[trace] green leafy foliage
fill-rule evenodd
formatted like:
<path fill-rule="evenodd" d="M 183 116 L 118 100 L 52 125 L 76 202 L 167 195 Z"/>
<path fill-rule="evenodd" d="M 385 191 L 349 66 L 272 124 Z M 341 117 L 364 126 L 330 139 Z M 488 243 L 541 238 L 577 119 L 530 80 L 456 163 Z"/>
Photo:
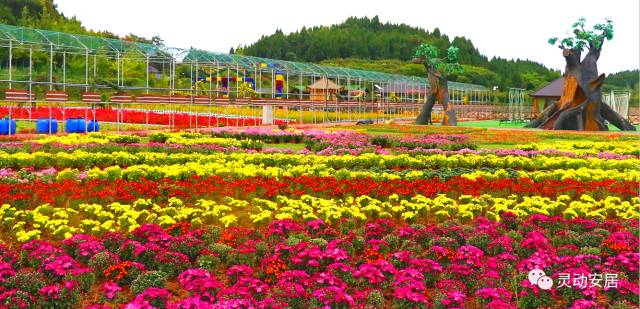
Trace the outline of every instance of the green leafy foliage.
<path fill-rule="evenodd" d="M 600 49 L 604 40 L 612 40 L 614 32 L 612 20 L 606 18 L 604 23 L 596 23 L 591 30 L 585 29 L 586 21 L 585 17 L 581 17 L 572 26 L 572 30 L 573 36 L 566 37 L 561 40 L 560 41 L 559 47 L 580 50 L 584 50 L 585 47 L 597 49 Z M 549 45 L 554 45 L 560 40 L 556 37 L 553 37 L 548 40 Z"/>
<path fill-rule="evenodd" d="M 458 61 L 458 54 L 459 48 L 458 48 L 454 46 L 450 46 L 447 50 L 447 59 L 449 63 L 457 63 Z"/>
<path fill-rule="evenodd" d="M 136 279 L 132 281 L 131 286 L 131 291 L 137 295 L 141 293 L 145 290 L 151 287 L 164 288 L 168 276 L 165 272 L 159 271 L 148 271 L 140 274 Z"/>
<path fill-rule="evenodd" d="M 453 46 L 449 46 L 447 50 L 447 57 L 443 58 L 438 58 L 439 53 L 437 47 L 426 43 L 423 43 L 416 49 L 415 58 L 422 59 L 425 66 L 432 68 L 447 76 L 454 73 L 461 73 L 463 70 L 462 66 L 457 62 L 459 49 Z"/>

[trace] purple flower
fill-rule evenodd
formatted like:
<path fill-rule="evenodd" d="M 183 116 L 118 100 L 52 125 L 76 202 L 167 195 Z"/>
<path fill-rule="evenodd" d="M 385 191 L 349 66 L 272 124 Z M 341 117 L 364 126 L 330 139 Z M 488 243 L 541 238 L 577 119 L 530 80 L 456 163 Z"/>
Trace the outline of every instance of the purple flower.
<path fill-rule="evenodd" d="M 194 296 L 179 301 L 174 303 L 170 303 L 168 306 L 169 309 L 210 309 L 214 308 L 214 305 L 208 302 L 203 300 L 199 296 Z"/>
<path fill-rule="evenodd" d="M 116 296 L 118 292 L 122 291 L 122 288 L 112 281 L 108 281 L 103 284 L 102 290 L 105 294 L 107 299 L 109 300 L 113 300 Z"/>
<path fill-rule="evenodd" d="M 353 306 L 355 302 L 352 296 L 347 293 L 344 289 L 336 286 L 328 286 L 313 291 L 311 295 L 327 306 L 334 304 L 339 304 Z"/>
<path fill-rule="evenodd" d="M 227 275 L 233 277 L 245 277 L 252 276 L 253 272 L 254 272 L 252 268 L 250 266 L 244 265 L 236 265 L 229 267 L 226 272 Z"/>
<path fill-rule="evenodd" d="M 283 220 L 276 220 L 269 224 L 268 229 L 268 235 L 285 235 L 289 232 L 294 231 L 299 231 L 304 230 L 302 226 L 296 222 L 290 219 L 285 219 Z"/>
<path fill-rule="evenodd" d="M 49 285 L 44 287 L 39 290 L 39 293 L 46 298 L 51 299 L 57 299 L 59 298 L 62 291 L 62 288 L 57 284 L 52 284 L 54 285 Z"/>
<path fill-rule="evenodd" d="M 46 271 L 51 273 L 57 276 L 63 276 L 72 270 L 77 268 L 81 266 L 75 260 L 68 256 L 64 255 L 63 256 L 51 257 L 47 258 L 42 264 L 39 270 L 42 271 Z"/>

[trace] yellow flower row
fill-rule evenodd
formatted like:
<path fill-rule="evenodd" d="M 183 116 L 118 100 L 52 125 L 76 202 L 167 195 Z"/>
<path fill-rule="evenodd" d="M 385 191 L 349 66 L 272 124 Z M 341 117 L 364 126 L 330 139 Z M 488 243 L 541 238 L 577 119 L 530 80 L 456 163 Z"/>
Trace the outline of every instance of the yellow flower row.
<path fill-rule="evenodd" d="M 522 156 L 499 156 L 491 154 L 459 154 L 446 156 L 442 154 L 422 155 L 410 155 L 404 154 L 394 155 L 365 154 L 357 156 L 346 155 L 342 156 L 327 156 L 271 153 L 215 153 L 211 154 L 189 153 L 172 154 L 156 152 L 148 152 L 130 153 L 126 152 L 100 153 L 87 152 L 82 150 L 77 150 L 70 153 L 63 152 L 55 153 L 40 152 L 28 153 L 21 152 L 12 154 L 0 151 L 0 167 L 25 167 L 29 166 L 44 167 L 82 167 L 120 165 L 125 166 L 138 164 L 159 165 L 184 164 L 190 162 L 227 164 L 234 163 L 260 165 L 268 167 L 286 167 L 302 165 L 320 165 L 335 169 L 367 169 L 372 168 L 381 169 L 388 169 L 399 167 L 414 169 L 461 168 L 475 169 L 480 168 L 507 168 L 529 170 L 575 169 L 581 168 L 626 171 L 637 171 L 640 164 L 640 159 L 632 158 L 621 160 L 610 160 L 598 158 L 576 158 L 537 156 L 531 158 Z"/>
<path fill-rule="evenodd" d="M 364 220 L 383 217 L 414 222 L 434 218 L 438 220 L 456 218 L 465 221 L 480 216 L 485 216 L 494 220 L 500 220 L 500 214 L 508 211 L 522 217 L 535 214 L 558 215 L 569 219 L 579 217 L 598 219 L 612 218 L 629 219 L 640 219 L 640 199 L 622 200 L 617 197 L 608 197 L 603 200 L 595 200 L 586 194 L 574 202 L 566 194 L 554 199 L 537 196 L 520 198 L 514 195 L 507 198 L 495 198 L 489 195 L 474 197 L 465 194 L 454 200 L 441 194 L 433 199 L 418 195 L 410 199 L 401 199 L 395 194 L 383 201 L 366 196 L 350 197 L 343 199 L 324 199 L 303 194 L 298 200 L 278 195 L 273 201 L 255 198 L 250 201 L 238 200 L 228 197 L 219 202 L 199 199 L 194 205 L 186 205 L 179 199 L 172 197 L 164 207 L 143 199 L 137 200 L 131 205 L 113 203 L 106 205 L 82 204 L 65 207 L 54 207 L 48 204 L 41 205 L 32 210 L 20 210 L 7 204 L 0 206 L 0 221 L 3 231 L 9 231 L 20 242 L 47 237 L 63 239 L 78 233 L 100 235 L 107 232 L 120 231 L 129 232 L 143 224 L 151 223 L 166 227 L 179 222 L 189 222 L 197 227 L 207 225 L 238 225 L 265 224 L 275 219 L 313 220 L 319 218 L 329 222 L 345 218 Z"/>
<path fill-rule="evenodd" d="M 248 148 L 245 146 L 254 145 L 261 145 L 261 143 L 259 142 L 247 139 L 241 140 L 231 138 L 209 137 L 205 136 L 191 137 L 185 137 L 184 134 L 169 133 L 166 143 L 170 144 L 191 145 L 216 145 L 226 147 Z"/>
<path fill-rule="evenodd" d="M 633 181 L 640 181 L 640 170 L 632 170 L 624 172 L 620 172 L 616 170 L 608 170 L 584 168 L 579 168 L 577 169 L 557 169 L 548 171 L 544 170 L 540 171 L 524 171 L 520 170 L 516 171 L 518 177 L 528 178 L 538 182 L 546 180 L 562 180 L 571 179 L 581 181 L 598 181 L 612 179 L 622 181 L 628 180 Z M 510 176 L 509 172 L 504 169 L 499 169 L 494 172 L 478 171 L 462 174 L 461 177 L 472 179 L 480 178 L 491 179 L 509 178 Z"/>
<path fill-rule="evenodd" d="M 324 177 L 336 177 L 340 179 L 363 178 L 372 178 L 376 180 L 415 179 L 424 179 L 437 174 L 414 170 L 406 172 L 385 172 L 368 170 L 358 171 L 346 169 L 335 169 L 320 165 L 299 165 L 287 167 L 267 167 L 260 165 L 232 162 L 224 164 L 218 163 L 211 163 L 201 164 L 192 163 L 159 166 L 135 165 L 124 168 L 113 166 L 104 169 L 94 168 L 85 173 L 88 179 L 117 179 L 122 178 L 130 180 L 138 180 L 144 178 L 157 180 L 164 178 L 169 178 L 178 180 L 187 179 L 193 176 L 207 177 L 212 176 L 230 176 L 236 178 L 256 177 L 256 176 L 279 179 L 286 177 L 313 176 Z M 615 170 L 606 170 L 581 168 L 576 170 L 570 169 L 566 170 L 562 169 L 547 171 L 516 171 L 517 177 L 529 178 L 535 181 L 572 179 L 582 181 L 597 181 L 611 179 L 622 181 L 628 180 L 633 181 L 640 181 L 640 171 L 630 171 L 622 172 Z M 481 177 L 491 179 L 508 178 L 513 176 L 505 169 L 499 169 L 493 172 L 479 171 L 459 174 L 460 176 L 470 179 Z M 78 179 L 80 171 L 76 169 L 65 169 L 58 173 L 57 180 L 72 179 Z"/>
<path fill-rule="evenodd" d="M 67 145 L 101 144 L 114 143 L 132 143 L 141 141 L 140 137 L 133 135 L 125 135 L 109 133 L 107 134 L 100 133 L 78 134 L 73 133 L 65 136 L 57 136 L 53 135 L 42 138 L 33 139 L 32 141 L 37 143 L 44 144 L 55 143 Z M 248 148 L 245 146 L 261 146 L 260 142 L 247 139 L 241 140 L 230 138 L 211 137 L 197 133 L 158 133 L 164 136 L 167 144 L 196 145 L 217 145 L 225 147 L 229 147 Z"/>
<path fill-rule="evenodd" d="M 567 141 L 545 142 L 517 145 L 516 148 L 524 150 L 541 150 L 552 149 L 567 152 L 571 152 L 580 155 L 593 155 L 602 152 L 608 152 L 618 154 L 640 154 L 640 140 L 634 140 L 612 141 L 603 142 L 601 141 Z"/>
<path fill-rule="evenodd" d="M 113 134 L 114 133 L 106 134 L 99 133 L 79 134 L 75 133 L 63 136 L 52 135 L 44 137 L 31 140 L 36 143 L 43 144 L 55 143 L 67 145 L 92 144 L 106 144 L 112 142 L 117 142 L 123 140 L 134 141 L 139 141 L 138 137 L 133 135 L 129 135 Z"/>

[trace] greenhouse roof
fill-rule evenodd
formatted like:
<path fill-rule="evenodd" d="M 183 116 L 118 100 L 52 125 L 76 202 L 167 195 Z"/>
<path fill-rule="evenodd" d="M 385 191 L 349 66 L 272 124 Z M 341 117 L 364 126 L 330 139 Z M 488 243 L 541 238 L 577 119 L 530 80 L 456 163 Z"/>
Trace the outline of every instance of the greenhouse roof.
<path fill-rule="evenodd" d="M 310 63 L 297 62 L 214 52 L 197 49 L 186 49 L 163 47 L 150 44 L 86 35 L 58 32 L 0 24 L 0 42 L 5 41 L 15 42 L 19 44 L 38 45 L 43 49 L 66 50 L 80 52 L 112 51 L 118 53 L 134 52 L 144 57 L 163 58 L 172 58 L 177 62 L 192 62 L 209 63 L 229 67 L 235 67 L 245 69 L 270 69 L 274 71 L 281 71 L 286 74 L 313 76 L 332 78 L 340 77 L 350 79 L 354 81 L 373 82 L 384 81 L 388 83 L 398 82 L 403 83 L 412 83 L 429 84 L 426 78 L 339 67 L 327 66 Z M 484 86 L 463 83 L 449 82 L 450 87 L 478 90 L 487 90 Z"/>

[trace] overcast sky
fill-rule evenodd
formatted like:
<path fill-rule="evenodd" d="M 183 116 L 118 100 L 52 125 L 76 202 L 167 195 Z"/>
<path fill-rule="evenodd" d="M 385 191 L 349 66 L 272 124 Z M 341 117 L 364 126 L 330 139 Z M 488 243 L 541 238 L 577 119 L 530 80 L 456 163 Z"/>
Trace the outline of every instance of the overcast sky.
<path fill-rule="evenodd" d="M 192 47 L 227 53 L 230 47 L 254 42 L 265 34 L 271 34 L 278 28 L 287 33 L 298 30 L 303 26 L 329 25 L 339 23 L 351 16 L 378 16 L 382 22 L 403 23 L 421 27 L 430 31 L 437 27 L 451 38 L 455 36 L 464 36 L 471 39 L 480 52 L 490 57 L 494 56 L 535 60 L 555 69 L 561 69 L 565 66 L 560 50 L 547 44 L 548 37 L 564 35 L 579 17 L 584 16 L 590 25 L 610 17 L 614 22 L 614 40 L 606 42 L 599 63 L 600 71 L 606 73 L 638 68 L 640 60 L 640 0 L 526 0 L 522 1 L 476 0 L 423 1 L 417 0 L 376 0 L 358 1 L 336 0 L 308 1 L 280 0 L 274 1 L 254 0 L 230 1 L 198 0 L 105 0 L 99 1 L 77 0 L 54 0 L 58 7 L 66 16 L 76 16 L 87 27 L 94 30 L 108 30 L 119 35 L 131 33 L 148 37 L 159 35 L 164 39 L 167 46 L 187 48 Z"/>

